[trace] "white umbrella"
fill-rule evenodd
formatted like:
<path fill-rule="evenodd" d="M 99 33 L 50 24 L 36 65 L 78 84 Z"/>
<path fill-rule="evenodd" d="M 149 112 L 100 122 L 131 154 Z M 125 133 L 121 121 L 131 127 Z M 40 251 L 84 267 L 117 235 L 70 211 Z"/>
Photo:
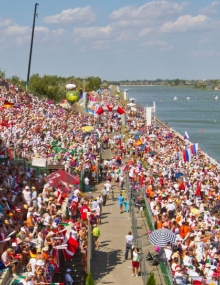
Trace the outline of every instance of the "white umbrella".
<path fill-rule="evenodd" d="M 175 243 L 176 237 L 174 233 L 170 230 L 163 228 L 156 230 L 152 232 L 149 236 L 149 240 L 152 244 L 156 246 L 163 247 L 167 246 L 167 244 L 171 243 L 171 244 Z"/>
<path fill-rule="evenodd" d="M 135 106 L 137 104 L 133 103 L 128 103 L 127 106 Z"/>
<path fill-rule="evenodd" d="M 130 98 L 129 101 L 137 100 L 135 98 Z"/>

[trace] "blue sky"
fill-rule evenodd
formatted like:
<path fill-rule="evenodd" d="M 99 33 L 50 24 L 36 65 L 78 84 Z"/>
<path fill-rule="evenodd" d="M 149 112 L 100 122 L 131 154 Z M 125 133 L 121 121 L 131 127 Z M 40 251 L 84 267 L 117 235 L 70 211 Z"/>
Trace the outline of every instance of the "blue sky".
<path fill-rule="evenodd" d="M 220 78 L 220 1 L 199 0 L 181 1 L 163 1 L 95 0 L 91 1 L 57 0 L 39 0 L 38 15 L 36 22 L 34 45 L 32 57 L 31 73 L 48 74 L 52 75 L 84 77 L 91 76 L 98 76 L 104 80 L 165 79 L 179 78 L 184 79 L 215 79 Z M 35 1 L 29 0 L 0 0 L 0 69 L 6 72 L 7 78 L 15 74 L 26 81 L 32 27 Z"/>

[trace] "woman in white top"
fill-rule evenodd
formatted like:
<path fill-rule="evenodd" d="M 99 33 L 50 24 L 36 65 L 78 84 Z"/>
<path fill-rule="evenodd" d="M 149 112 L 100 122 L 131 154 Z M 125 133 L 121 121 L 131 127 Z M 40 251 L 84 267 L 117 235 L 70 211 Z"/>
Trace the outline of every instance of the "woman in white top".
<path fill-rule="evenodd" d="M 136 246 L 133 248 L 133 252 L 132 265 L 132 270 L 133 272 L 132 277 L 136 276 L 137 277 L 138 277 L 139 267 L 139 250 Z"/>

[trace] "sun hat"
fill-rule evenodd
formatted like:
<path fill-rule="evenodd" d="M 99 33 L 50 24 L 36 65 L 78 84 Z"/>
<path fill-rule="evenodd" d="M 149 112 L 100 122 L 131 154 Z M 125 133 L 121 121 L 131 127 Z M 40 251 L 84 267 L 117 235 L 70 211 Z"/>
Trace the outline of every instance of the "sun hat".
<path fill-rule="evenodd" d="M 36 265 L 39 266 L 44 266 L 45 262 L 42 260 L 37 260 Z"/>
<path fill-rule="evenodd" d="M 30 278 L 34 276 L 35 276 L 35 274 L 31 272 L 28 272 L 27 275 L 28 278 Z"/>

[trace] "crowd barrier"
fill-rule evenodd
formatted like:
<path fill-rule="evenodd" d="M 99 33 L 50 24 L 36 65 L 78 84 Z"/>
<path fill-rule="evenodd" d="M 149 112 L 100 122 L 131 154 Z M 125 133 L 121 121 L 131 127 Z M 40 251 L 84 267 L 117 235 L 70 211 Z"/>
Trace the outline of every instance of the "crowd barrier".
<path fill-rule="evenodd" d="M 126 177 L 125 183 L 127 190 L 127 198 L 129 205 L 129 214 L 131 219 L 132 229 L 132 233 L 134 237 L 134 244 L 139 248 L 140 256 L 140 273 L 143 281 L 143 285 L 146 285 L 146 283 L 150 273 L 148 272 L 146 262 L 146 256 L 144 252 L 142 241 L 139 236 L 138 231 L 137 216 L 136 218 L 135 212 L 135 208 L 133 202 L 132 204 L 131 195 L 131 190 L 128 173 L 127 172 Z"/>
<path fill-rule="evenodd" d="M 173 277 L 171 269 L 169 262 L 165 259 L 164 261 L 160 262 L 160 266 L 162 274 L 166 284 L 173 285 Z M 147 219 L 148 225 L 150 230 L 153 231 L 155 230 L 154 225 L 154 221 L 151 209 L 146 196 L 143 188 L 142 187 L 141 192 L 142 196 L 144 199 L 146 207 L 145 210 L 145 214 Z M 161 255 L 164 256 L 165 256 L 165 254 L 164 249 L 161 249 Z"/>

